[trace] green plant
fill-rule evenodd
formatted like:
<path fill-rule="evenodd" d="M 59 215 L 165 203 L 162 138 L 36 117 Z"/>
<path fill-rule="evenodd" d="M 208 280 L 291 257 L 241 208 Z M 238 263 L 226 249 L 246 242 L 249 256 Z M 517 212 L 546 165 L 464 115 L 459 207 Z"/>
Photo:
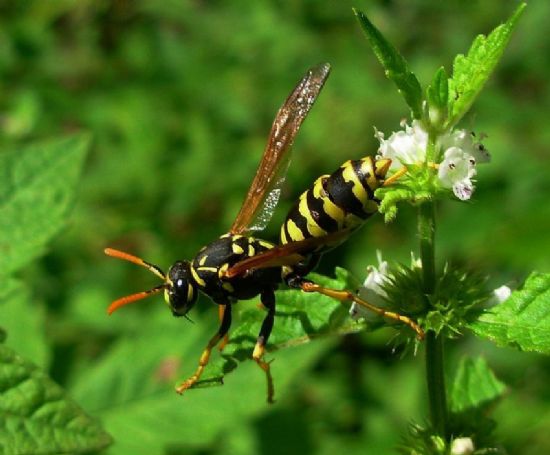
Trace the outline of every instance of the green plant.
<path fill-rule="evenodd" d="M 362 17 L 377 52 L 422 128 L 433 129 L 425 162 L 408 165 L 409 174 L 381 194 L 385 216 L 396 221 L 373 235 L 369 250 L 381 246 L 386 256 L 406 257 L 395 233 L 412 230 L 407 204 L 418 210 L 421 262 L 373 267 L 368 277 L 385 276 L 376 288 L 361 291 L 420 320 L 428 332 L 432 424 L 422 422 L 423 405 L 415 400 L 420 377 L 410 357 L 398 362 L 386 352 L 384 334 L 369 331 L 386 324 L 378 319 L 349 320 L 346 308 L 330 300 L 290 291 L 279 291 L 278 316 L 271 346 L 278 404 L 266 408 L 263 377 L 249 358 L 261 318 L 255 302 L 241 302 L 231 344 L 206 373 L 203 387 L 225 381 L 224 387 L 202 388 L 179 400 L 171 387 L 192 370 L 214 322 L 198 304 L 195 326 L 183 325 L 152 304 L 107 320 L 103 310 L 111 298 L 132 288 L 143 276 L 115 266 L 107 269 L 98 252 L 117 236 L 161 263 L 189 254 L 226 228 L 255 166 L 266 129 L 254 117 L 269 119 L 276 92 L 283 94 L 298 70 L 334 51 L 338 94 L 327 93 L 329 109 L 345 114 L 345 129 L 333 125 L 336 116 L 316 113 L 319 130 L 305 130 L 291 172 L 303 174 L 303 182 L 291 175 L 289 185 L 300 191 L 313 177 L 352 155 L 358 140 L 344 141 L 349 134 L 363 135 L 365 118 L 394 118 L 399 114 L 375 90 L 374 70 L 357 77 L 356 41 L 335 1 L 320 13 L 306 2 L 291 1 L 274 8 L 269 2 L 184 3 L 176 10 L 172 4 L 139 2 L 78 6 L 64 2 L 20 14 L 19 7 L 0 19 L 9 44 L 0 55 L 7 90 L 2 91 L 4 147 L 76 125 L 93 131 L 97 142 L 82 182 L 80 202 L 63 237 L 51 238 L 65 221 L 85 138 L 53 147 L 43 162 L 60 164 L 48 175 L 36 152 L 2 152 L 0 188 L 1 314 L 2 384 L 12 398 L 0 397 L 3 450 L 7 453 L 52 453 L 102 450 L 110 441 L 102 426 L 114 437 L 108 453 L 272 453 L 274 446 L 302 453 L 357 452 L 392 448 L 401 420 L 418 418 L 401 444 L 403 452 L 437 453 L 498 447 L 494 424 L 486 417 L 498 402 L 511 402 L 506 430 L 521 453 L 537 453 L 536 444 L 526 444 L 524 420 L 543 417 L 537 435 L 544 435 L 544 396 L 520 413 L 514 408 L 514 394 L 500 401 L 506 389 L 482 358 L 464 357 L 453 376 L 443 376 L 443 364 L 454 365 L 452 342 L 443 349 L 443 339 L 470 340 L 469 331 L 502 345 L 547 354 L 547 275 L 535 273 L 506 301 L 487 310 L 483 305 L 492 294 L 485 275 L 434 258 L 434 244 L 439 255 L 447 257 L 456 236 L 465 243 L 463 257 L 490 257 L 493 264 L 508 263 L 518 275 L 534 262 L 544 265 L 545 236 L 512 233 L 514 239 L 495 248 L 485 243 L 483 231 L 492 223 L 487 215 L 502 196 L 495 182 L 502 178 L 515 183 L 510 209 L 525 225 L 542 226 L 547 213 L 543 192 L 535 196 L 533 182 L 544 180 L 537 161 L 526 152 L 518 165 L 485 166 L 491 176 L 480 180 L 476 204 L 452 204 L 452 190 L 465 197 L 473 188 L 472 169 L 458 153 L 444 158 L 457 159 L 462 175 L 440 174 L 430 165 L 438 162 L 438 139 L 453 128 L 471 105 L 504 48 L 515 18 L 479 43 L 472 57 L 491 46 L 493 58 L 465 58 L 450 77 L 439 69 L 426 91 L 391 45 Z M 517 140 L 533 151 L 532 131 L 546 128 L 536 103 L 525 103 L 516 142 L 506 135 L 513 126 L 496 115 L 488 131 L 513 150 Z M 323 263 L 364 266 L 370 253 L 359 235 Z M 37 183 L 20 191 L 7 183 L 13 161 L 34 161 Z M 475 214 L 457 224 L 437 217 L 438 237 L 434 237 L 434 216 L 450 206 Z M 548 72 L 542 67 L 518 69 L 529 74 L 526 91 L 539 89 Z M 334 287 L 358 287 L 347 271 L 337 268 L 336 279 L 315 278 Z M 90 419 L 25 357 L 47 371 L 94 419 Z M 496 113 L 504 103 L 497 86 L 483 97 Z M 218 160 L 229 167 L 224 178 L 212 180 Z M 394 20 L 405 23 L 413 10 L 404 8 Z M 53 245 L 45 259 L 30 265 L 45 249 L 46 241 Z M 206 93 L 203 84 L 214 73 L 216 86 Z M 27 400 L 36 396 L 62 400 L 47 408 L 47 400 Z M 473 14 L 471 21 L 484 28 L 483 14 Z M 487 2 L 487 12 L 500 11 L 501 3 Z M 529 8 L 544 18 L 544 2 Z M 341 101 L 364 94 L 364 104 Z M 419 30 L 433 31 L 437 28 L 428 19 Z M 537 375 L 529 377 L 529 388 L 537 389 Z M 236 150 L 242 151 L 242 163 L 232 159 Z M 497 282 L 510 276 L 496 269 Z M 279 87 L 262 86 L 262 76 Z M 539 382 L 548 378 L 539 364 Z M 57 65 L 67 55 L 72 65 Z M 61 196 L 50 191 L 66 186 Z M 327 29 L 323 39 L 312 33 Z M 349 336 L 367 330 L 368 337 Z M 406 330 L 402 337 L 415 347 Z"/>

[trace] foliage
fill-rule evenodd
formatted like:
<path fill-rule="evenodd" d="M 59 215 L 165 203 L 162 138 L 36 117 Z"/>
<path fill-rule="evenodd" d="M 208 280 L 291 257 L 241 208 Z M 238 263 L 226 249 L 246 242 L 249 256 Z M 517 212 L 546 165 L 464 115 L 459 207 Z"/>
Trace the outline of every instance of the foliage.
<path fill-rule="evenodd" d="M 550 294 L 549 289 L 550 275 L 533 272 L 527 279 L 521 290 L 516 291 L 504 302 L 492 308 L 470 325 L 475 334 L 493 341 L 500 346 L 513 346 L 525 351 L 534 351 L 546 354 L 550 354 L 550 317 L 548 310 L 550 303 Z"/>
<path fill-rule="evenodd" d="M 7 454 L 31 454 L 83 453 L 103 448 L 112 442 L 110 438 L 102 429 L 99 424 L 84 413 L 81 408 L 66 396 L 64 391 L 35 366 L 21 358 L 5 345 L 0 345 L 0 394 L 2 398 L 0 408 L 0 451 Z"/>
<path fill-rule="evenodd" d="M 389 132 L 404 112 L 392 86 L 383 80 L 376 59 L 368 57 L 349 3 L 331 1 L 321 8 L 310 0 L 271 2 L 85 2 L 13 2 L 0 5 L 0 161 L 7 164 L 22 160 L 15 175 L 28 175 L 26 191 L 6 187 L 5 165 L 0 166 L 0 209 L 23 215 L 8 218 L 0 213 L 0 337 L 8 348 L 41 368 L 113 436 L 114 443 L 104 453 L 263 453 L 391 453 L 410 419 L 423 419 L 425 394 L 418 358 L 401 358 L 387 342 L 388 330 L 345 336 L 329 336 L 310 344 L 288 343 L 292 335 L 363 332 L 364 324 L 348 324 L 341 304 L 311 310 L 312 298 L 282 290 L 278 297 L 294 312 L 303 310 L 308 318 L 278 317 L 270 348 L 277 402 L 272 408 L 265 405 L 265 377 L 249 357 L 253 335 L 262 313 L 253 301 L 239 304 L 231 343 L 222 354 L 215 353 L 208 378 L 216 379 L 239 363 L 222 386 L 189 390 L 183 398 L 173 394 L 173 385 L 193 371 L 203 346 L 216 328 L 216 312 L 207 300 L 198 301 L 193 326 L 170 316 L 158 299 L 107 318 L 104 309 L 115 297 L 146 288 L 150 283 L 142 271 L 105 261 L 100 252 L 106 245 L 119 246 L 165 266 L 180 258 L 187 258 L 230 226 L 252 176 L 277 106 L 305 68 L 323 60 L 331 62 L 334 72 L 298 137 L 283 199 L 264 238 L 275 239 L 279 223 L 296 196 L 319 175 L 329 172 L 346 160 L 374 153 L 378 145 L 372 135 L 372 125 Z M 550 50 L 544 21 L 550 11 L 545 2 L 531 2 L 487 88 L 462 123 L 490 134 L 487 144 L 494 157 L 492 165 L 480 171 L 475 200 L 467 205 L 445 201 L 439 208 L 437 254 L 458 265 L 475 264 L 492 273 L 488 289 L 506 283 L 515 287 L 533 270 L 548 271 L 548 143 L 544 100 L 548 99 L 548 63 L 539 58 Z M 452 55 L 467 50 L 473 36 L 489 31 L 516 3 L 491 0 L 484 2 L 360 2 L 356 4 L 409 62 L 389 72 L 395 82 L 430 81 L 424 93 L 414 89 L 409 107 L 417 110 L 422 97 L 455 123 L 471 104 L 499 58 L 479 57 L 495 35 L 501 50 L 508 41 L 512 20 L 477 43 L 473 54 L 480 78 L 459 104 L 443 109 L 467 78 L 464 70 L 436 70 Z M 475 408 L 482 400 L 499 426 L 490 433 L 512 454 L 533 455 L 548 452 L 548 363 L 543 357 L 495 347 L 483 340 L 461 337 L 446 347 L 450 359 L 482 350 L 487 362 L 467 360 L 457 376 Z M 393 224 L 374 218 L 346 244 L 324 257 L 319 272 L 329 276 L 341 265 L 361 278 L 378 248 L 404 263 L 416 238 L 413 212 L 403 204 Z M 484 314 L 472 330 L 501 344 L 516 345 L 540 351 L 541 337 L 528 338 L 529 330 L 516 334 L 499 323 L 517 307 L 507 301 Z M 420 195 L 417 188 L 401 187 L 385 214 L 413 195 L 420 202 L 433 197 L 433 191 Z M 77 131 L 92 132 L 93 141 L 80 135 L 44 143 L 44 137 L 64 137 Z M 473 385 L 484 380 L 491 395 L 474 394 Z M 508 395 L 501 402 L 500 379 L 508 385 Z M 87 144 L 92 148 L 79 177 Z M 53 203 L 47 210 L 28 201 Z M 418 114 L 436 120 L 434 110 Z M 71 198 L 78 179 L 77 200 Z M 44 180 L 33 178 L 44 169 Z M 533 298 L 532 314 L 539 308 Z"/>

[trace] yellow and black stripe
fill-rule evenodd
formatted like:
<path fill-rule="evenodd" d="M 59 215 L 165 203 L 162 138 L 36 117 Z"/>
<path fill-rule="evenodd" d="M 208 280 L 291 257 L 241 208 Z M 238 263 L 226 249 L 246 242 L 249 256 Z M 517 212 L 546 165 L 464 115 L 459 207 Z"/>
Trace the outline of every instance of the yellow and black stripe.
<path fill-rule="evenodd" d="M 377 212 L 379 202 L 374 195 L 374 191 L 382 185 L 386 173 L 389 166 L 388 160 L 375 161 L 371 156 L 356 160 L 350 160 L 346 162 L 332 174 L 319 177 L 312 186 L 302 194 L 297 202 L 289 212 L 280 232 L 280 244 L 286 244 L 312 238 L 319 238 L 346 229 L 352 231 L 357 228 L 368 218 Z M 319 252 L 336 245 L 321 245 L 315 250 Z"/>

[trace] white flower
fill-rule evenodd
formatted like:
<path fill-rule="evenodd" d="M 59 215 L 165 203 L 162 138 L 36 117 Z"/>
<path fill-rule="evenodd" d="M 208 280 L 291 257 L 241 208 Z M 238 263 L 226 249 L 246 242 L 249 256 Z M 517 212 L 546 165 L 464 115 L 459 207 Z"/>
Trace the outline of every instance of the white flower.
<path fill-rule="evenodd" d="M 380 142 L 380 147 L 377 153 L 384 158 L 389 158 L 393 161 L 390 169 L 395 170 L 400 168 L 404 165 L 422 162 L 425 160 L 427 144 L 428 144 L 428 134 L 422 127 L 420 121 L 414 120 L 411 126 L 402 121 L 401 125 L 405 130 L 393 132 L 387 140 L 384 139 L 384 134 L 375 129 L 375 136 Z"/>
<path fill-rule="evenodd" d="M 468 132 L 465 130 L 456 130 L 443 135 L 439 138 L 438 143 L 441 150 L 446 150 L 452 147 L 457 147 L 467 154 L 474 158 L 476 163 L 489 163 L 491 158 L 490 155 L 481 142 L 486 136 L 485 134 L 481 134 L 478 142 L 475 142 L 476 135 L 472 132 Z"/>
<path fill-rule="evenodd" d="M 460 437 L 462 438 L 457 438 L 452 441 L 451 446 L 451 455 L 470 455 L 474 453 L 475 449 L 472 439 L 467 437 Z"/>
<path fill-rule="evenodd" d="M 378 267 L 371 265 L 367 267 L 367 276 L 359 293 L 359 297 L 375 305 L 380 306 L 384 306 L 386 294 L 383 288 L 383 286 L 389 278 L 388 271 L 388 262 L 382 260 L 381 252 L 377 250 Z M 354 302 L 350 308 L 349 313 L 352 319 L 357 320 L 371 315 L 373 313 Z"/>
<path fill-rule="evenodd" d="M 469 200 L 474 190 L 472 179 L 476 175 L 475 163 L 475 159 L 463 150 L 454 146 L 445 150 L 444 160 L 439 164 L 438 175 L 441 185 L 446 188 L 452 188 L 455 196 L 461 200 Z"/>
<path fill-rule="evenodd" d="M 512 292 L 512 291 L 508 286 L 504 285 L 493 290 L 493 296 L 487 301 L 491 305 L 496 305 L 502 303 L 507 300 L 510 296 Z"/>
<path fill-rule="evenodd" d="M 455 196 L 461 200 L 469 200 L 474 190 L 473 178 L 476 174 L 476 164 L 490 162 L 490 155 L 480 141 L 484 138 L 482 134 L 477 142 L 474 134 L 463 130 L 455 130 L 440 136 L 436 142 L 437 155 L 444 157 L 440 163 L 432 163 L 438 166 L 438 177 L 442 187 L 452 189 Z M 378 157 L 392 159 L 391 171 L 406 165 L 424 163 L 426 159 L 426 150 L 428 142 L 428 134 L 422 127 L 420 121 L 414 120 L 410 126 L 402 121 L 401 126 L 405 129 L 395 132 L 386 140 L 383 133 L 375 130 L 375 136 L 380 142 Z"/>

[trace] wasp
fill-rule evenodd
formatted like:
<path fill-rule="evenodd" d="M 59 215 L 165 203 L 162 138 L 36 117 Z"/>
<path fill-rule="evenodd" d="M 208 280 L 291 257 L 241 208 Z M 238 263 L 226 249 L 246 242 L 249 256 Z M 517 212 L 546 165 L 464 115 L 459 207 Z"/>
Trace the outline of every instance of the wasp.
<path fill-rule="evenodd" d="M 203 247 L 193 259 L 176 261 L 165 273 L 158 267 L 136 256 L 110 248 L 105 249 L 106 255 L 134 263 L 146 268 L 162 280 L 161 284 L 153 288 L 115 300 L 108 308 L 109 315 L 123 306 L 161 292 L 174 316 L 186 316 L 196 302 L 199 292 L 206 294 L 219 306 L 220 326 L 203 351 L 196 372 L 175 388 L 180 395 L 199 380 L 215 346 L 221 342 L 221 349 L 225 345 L 232 318 L 232 305 L 240 300 L 250 299 L 259 295 L 263 306 L 267 310 L 251 356 L 267 375 L 268 402 L 273 402 L 274 391 L 269 363 L 264 360 L 264 351 L 274 324 L 276 309 L 275 290 L 282 284 L 307 292 L 317 292 L 342 301 L 354 301 L 380 315 L 407 324 L 422 338 L 423 330 L 410 318 L 372 305 L 351 292 L 322 287 L 305 277 L 314 268 L 323 253 L 343 242 L 372 215 L 377 212 L 379 202 L 374 195 L 374 191 L 391 180 L 385 178 L 391 163 L 389 159 L 376 160 L 369 156 L 361 159 L 348 161 L 332 174 L 320 176 L 300 197 L 288 214 L 281 228 L 279 244 L 275 244 L 254 236 L 252 232 L 264 229 L 275 210 L 290 160 L 290 151 L 296 135 L 315 102 L 330 73 L 330 65 L 325 63 L 309 69 L 290 94 L 276 114 L 260 164 L 240 210 L 229 232 Z"/>

